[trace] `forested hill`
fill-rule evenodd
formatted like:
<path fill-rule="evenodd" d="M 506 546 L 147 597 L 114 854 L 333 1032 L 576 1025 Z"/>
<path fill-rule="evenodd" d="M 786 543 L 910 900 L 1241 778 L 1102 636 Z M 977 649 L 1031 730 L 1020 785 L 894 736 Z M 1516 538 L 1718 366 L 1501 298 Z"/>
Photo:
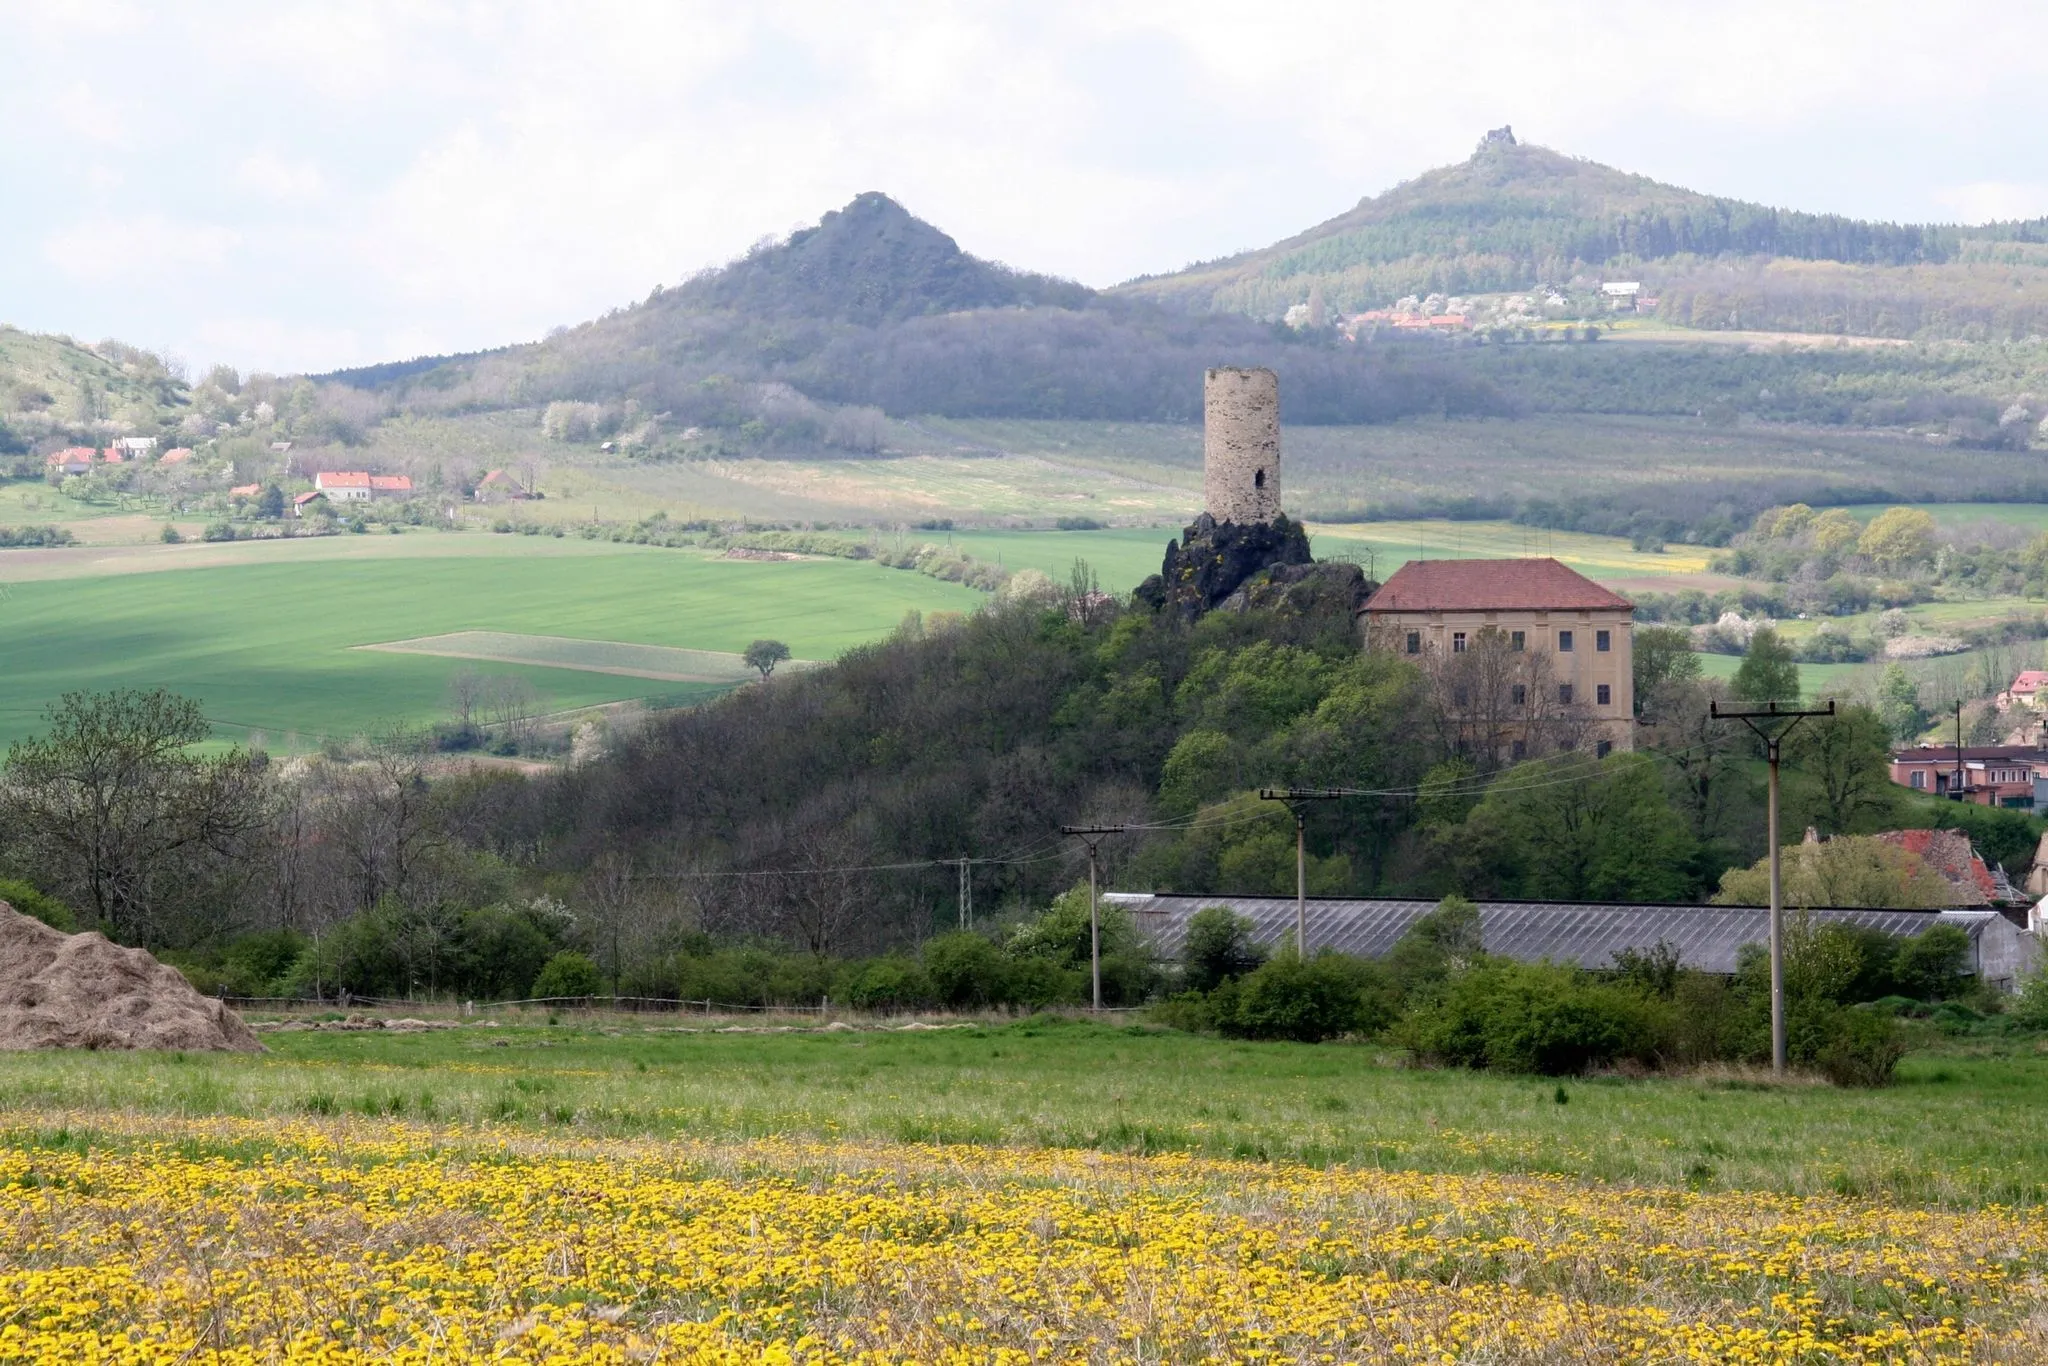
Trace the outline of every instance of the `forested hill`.
<path fill-rule="evenodd" d="M 874 326 L 922 315 L 988 308 L 1044 306 L 1081 309 L 1094 301 L 1094 291 L 1076 283 L 1021 272 L 967 255 L 949 235 L 915 217 L 883 193 L 871 192 L 858 196 L 844 208 L 826 213 L 817 227 L 796 231 L 781 245 L 758 250 L 728 267 L 696 276 L 679 290 L 679 302 L 689 307 L 732 310 L 761 316 L 829 319 Z"/>
<path fill-rule="evenodd" d="M 1489 414 L 1506 408 L 1485 380 L 1445 360 L 1355 350 L 1229 315 L 1193 316 L 1146 301 L 1105 297 L 1080 285 L 980 260 L 884 195 L 870 192 L 785 240 L 761 245 L 742 259 L 538 343 L 469 357 L 407 362 L 318 377 L 378 393 L 402 409 L 443 412 L 581 402 L 659 418 L 669 429 L 737 430 L 752 422 L 800 442 L 834 427 L 832 409 L 874 408 L 898 415 L 1189 421 L 1199 416 L 1201 370 L 1222 361 L 1271 365 L 1281 373 L 1289 420 L 1314 423 L 1377 421 L 1418 413 Z"/>
<path fill-rule="evenodd" d="M 1777 266 L 1789 289 L 1814 274 L 1804 262 L 1851 268 L 1825 275 L 1967 306 L 1980 294 L 2027 294 L 2028 321 L 2016 322 L 2009 307 L 1999 320 L 2027 329 L 2048 312 L 2048 219 L 1974 227 L 1873 223 L 1831 214 L 1795 211 L 1698 193 L 1550 150 L 1490 136 L 1467 161 L 1426 173 L 1309 230 L 1269 247 L 1131 282 L 1118 292 L 1197 311 L 1224 311 L 1273 319 L 1318 288 L 1331 309 L 1381 308 L 1408 294 L 1509 292 L 1618 272 L 1679 288 L 1689 302 L 1708 266 L 1750 274 Z M 1859 327 L 1847 318 L 1815 329 L 1906 334 L 1966 319 L 1924 318 L 1925 303 L 1911 314 Z M 1759 307 L 1745 325 L 1774 325 Z M 1718 325 L 1720 317 L 1675 319 L 1696 325 Z"/>

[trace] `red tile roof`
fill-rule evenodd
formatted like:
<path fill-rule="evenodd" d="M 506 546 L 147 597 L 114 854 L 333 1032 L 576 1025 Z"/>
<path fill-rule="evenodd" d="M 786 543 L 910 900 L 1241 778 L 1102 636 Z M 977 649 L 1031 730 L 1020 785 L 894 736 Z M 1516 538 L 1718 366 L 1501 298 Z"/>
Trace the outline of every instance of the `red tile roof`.
<path fill-rule="evenodd" d="M 1945 879 L 1956 891 L 1959 899 L 1951 904 L 1983 904 L 1998 895 L 1998 885 L 1981 856 L 1976 853 L 1966 833 L 1956 830 L 1907 829 L 1879 833 L 1876 838 L 1916 856 Z"/>
<path fill-rule="evenodd" d="M 189 460 L 193 454 L 192 449 L 180 447 L 166 451 L 159 463 L 166 464 L 179 463 Z"/>
<path fill-rule="evenodd" d="M 1476 611 L 1481 610 L 1632 610 L 1633 604 L 1552 558 L 1521 559 L 1408 561 L 1365 603 L 1366 612 Z"/>
<path fill-rule="evenodd" d="M 316 490 L 297 494 L 293 500 L 294 504 L 302 506 L 315 499 L 325 497 L 322 492 Z"/>
<path fill-rule="evenodd" d="M 260 493 L 262 488 L 260 484 L 254 483 L 231 488 L 229 492 L 231 496 L 236 497 L 254 496 Z"/>
<path fill-rule="evenodd" d="M 370 477 L 370 487 L 374 490 L 401 492 L 411 492 L 412 482 L 409 476 L 396 476 L 374 475 Z"/>
<path fill-rule="evenodd" d="M 344 488 L 371 488 L 371 477 L 368 473 L 359 471 L 324 471 L 315 474 L 315 484 L 317 488 L 325 489 Z"/>
<path fill-rule="evenodd" d="M 2009 690 L 2014 693 L 2033 693 L 2048 684 L 2048 671 L 2040 670 L 2022 670 L 2014 679 Z"/>

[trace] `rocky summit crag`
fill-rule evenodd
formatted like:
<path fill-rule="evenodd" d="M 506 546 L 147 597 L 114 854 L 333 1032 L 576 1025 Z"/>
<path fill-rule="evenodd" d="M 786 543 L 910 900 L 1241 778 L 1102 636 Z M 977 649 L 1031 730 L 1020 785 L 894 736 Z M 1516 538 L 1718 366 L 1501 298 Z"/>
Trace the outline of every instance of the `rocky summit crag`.
<path fill-rule="evenodd" d="M 1218 522 L 1206 511 L 1185 529 L 1182 537 L 1168 543 L 1161 573 L 1147 578 L 1133 596 L 1157 611 L 1170 610 L 1189 620 L 1215 609 L 1271 571 L 1314 566 L 1305 527 L 1282 514 L 1269 522 Z"/>

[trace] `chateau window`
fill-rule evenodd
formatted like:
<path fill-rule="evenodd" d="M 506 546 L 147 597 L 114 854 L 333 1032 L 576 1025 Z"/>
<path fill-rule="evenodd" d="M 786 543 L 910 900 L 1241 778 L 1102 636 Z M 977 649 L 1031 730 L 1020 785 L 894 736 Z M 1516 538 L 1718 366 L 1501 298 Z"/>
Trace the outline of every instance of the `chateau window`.
<path fill-rule="evenodd" d="M 1611 705 L 1611 686 L 1603 683 L 1596 686 L 1596 703 L 1602 706 Z"/>
<path fill-rule="evenodd" d="M 1560 684 L 1558 689 L 1559 701 L 1561 705 L 1572 705 L 1574 689 L 1571 683 Z"/>
<path fill-rule="evenodd" d="M 1411 631 L 1406 634 L 1405 648 L 1407 654 L 1414 655 L 1420 653 L 1421 641 L 1421 632 Z"/>
<path fill-rule="evenodd" d="M 1596 758 L 1606 758 L 1613 750 L 1613 741 L 1603 739 L 1597 742 L 1596 749 Z"/>
<path fill-rule="evenodd" d="M 1527 686 L 1522 684 L 1516 684 L 1511 686 L 1511 700 L 1513 705 L 1518 706 L 1526 705 L 1527 699 Z"/>
<path fill-rule="evenodd" d="M 1608 652 L 1611 648 L 1611 632 L 1606 629 L 1596 630 L 1596 652 Z"/>
<path fill-rule="evenodd" d="M 1511 651 L 1520 652 L 1525 651 L 1526 641 L 1525 632 L 1521 630 L 1513 630 L 1509 635 Z"/>
<path fill-rule="evenodd" d="M 1255 472 L 1254 485 L 1255 489 L 1264 489 L 1266 481 L 1266 475 L 1264 469 L 1260 469 Z"/>
<path fill-rule="evenodd" d="M 1557 638 L 1557 648 L 1559 652 L 1568 653 L 1574 650 L 1574 635 L 1573 631 L 1566 629 L 1558 631 Z"/>
<path fill-rule="evenodd" d="M 1462 653 L 1466 651 L 1467 636 L 1465 632 L 1454 632 L 1452 639 L 1452 653 Z"/>

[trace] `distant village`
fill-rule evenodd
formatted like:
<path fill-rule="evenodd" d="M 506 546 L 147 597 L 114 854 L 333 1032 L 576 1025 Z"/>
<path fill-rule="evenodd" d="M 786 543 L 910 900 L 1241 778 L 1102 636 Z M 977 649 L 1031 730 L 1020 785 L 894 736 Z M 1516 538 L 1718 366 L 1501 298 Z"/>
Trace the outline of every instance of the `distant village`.
<path fill-rule="evenodd" d="M 320 470 L 294 476 L 282 462 L 290 453 L 293 442 L 271 442 L 268 453 L 281 459 L 278 477 L 237 484 L 225 489 L 226 506 L 219 511 L 247 513 L 268 500 L 276 505 L 257 514 L 317 521 L 346 518 L 374 503 L 409 502 L 420 493 L 410 475 L 357 470 Z M 194 448 L 179 446 L 159 451 L 156 437 L 114 437 L 106 447 L 72 446 L 50 453 L 45 459 L 45 479 L 61 487 L 71 479 L 88 480 L 152 470 L 169 474 L 192 466 L 197 458 Z M 465 501 L 480 503 L 524 502 L 539 495 L 506 469 L 492 469 L 483 474 L 472 487 L 436 491 L 444 502 Z"/>
<path fill-rule="evenodd" d="M 1645 292 L 1641 281 L 1599 281 L 1596 291 L 1574 286 L 1540 285 L 1529 292 L 1465 297 L 1438 293 L 1406 296 L 1387 308 L 1338 315 L 1326 307 L 1319 292 L 1287 309 L 1282 321 L 1295 330 L 1333 329 L 1347 341 L 1403 340 L 1421 337 L 1466 337 L 1504 343 L 1557 336 L 1564 340 L 1596 340 L 1601 327 L 1595 319 L 1613 319 L 1616 314 L 1655 314 L 1661 298 Z"/>

